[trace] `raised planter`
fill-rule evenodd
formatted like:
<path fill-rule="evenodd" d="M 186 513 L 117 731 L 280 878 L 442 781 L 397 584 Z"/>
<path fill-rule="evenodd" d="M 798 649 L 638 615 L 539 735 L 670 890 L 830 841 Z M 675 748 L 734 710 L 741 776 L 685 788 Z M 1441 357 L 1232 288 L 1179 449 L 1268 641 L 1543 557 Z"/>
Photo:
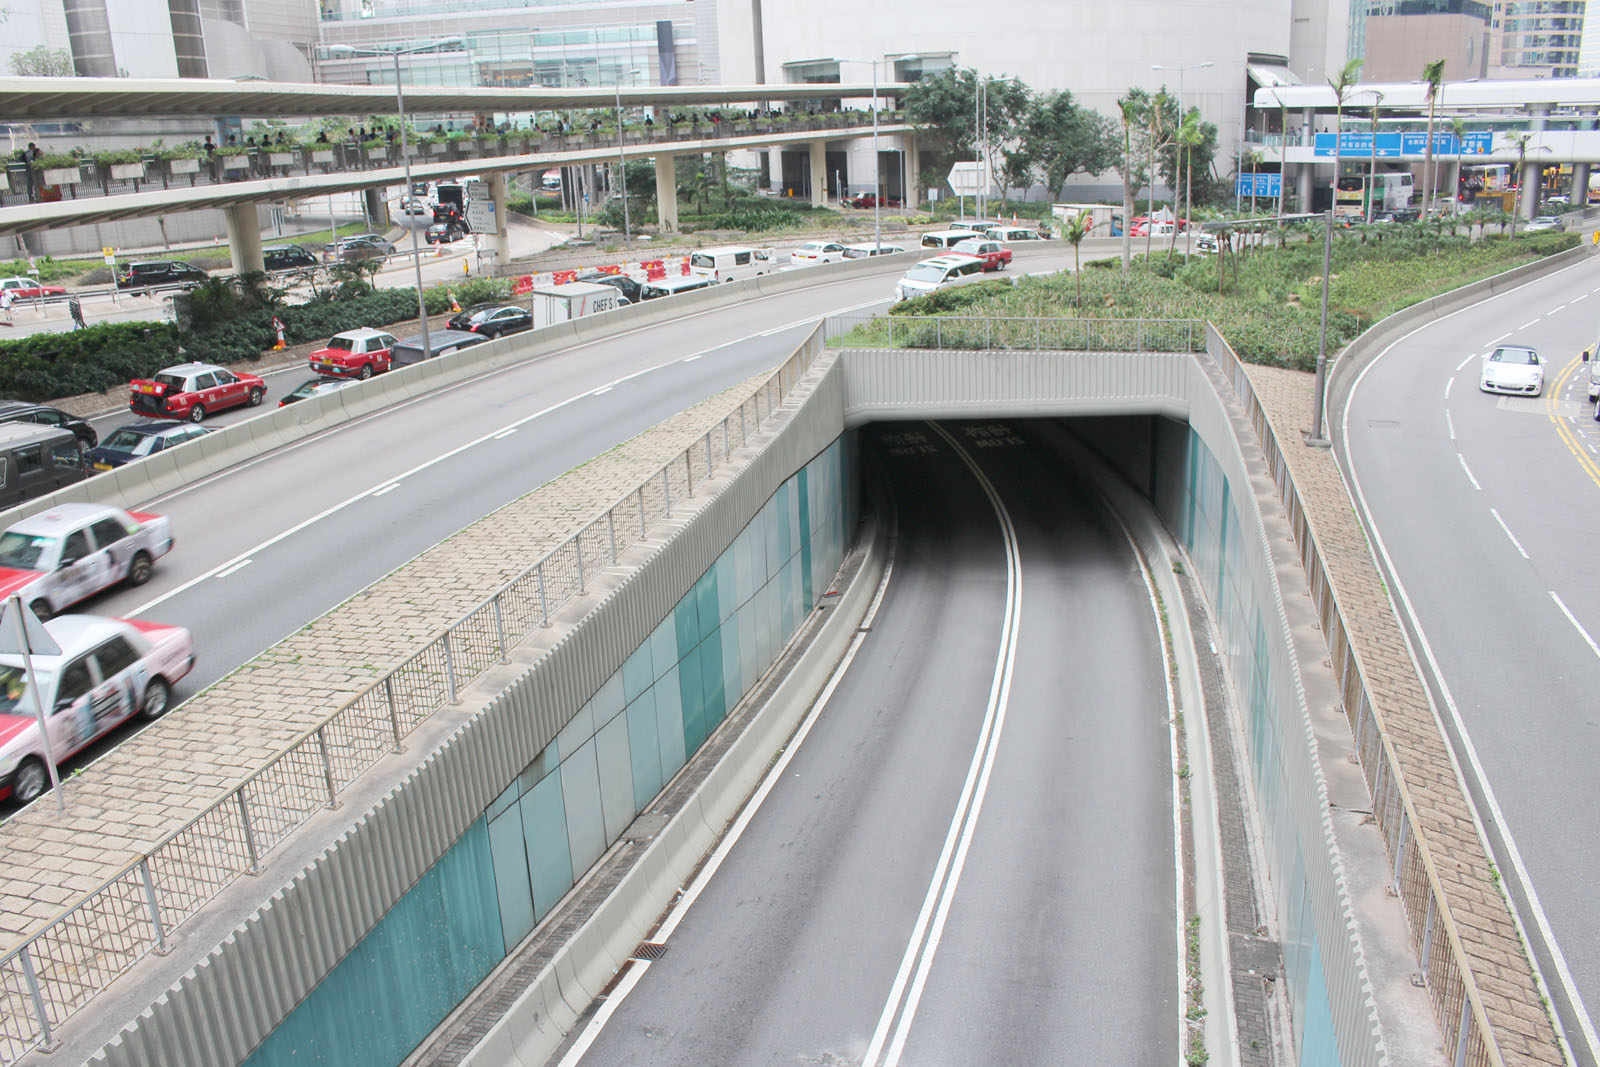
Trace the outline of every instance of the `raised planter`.
<path fill-rule="evenodd" d="M 111 180 L 142 180 L 145 176 L 145 167 L 142 163 L 116 163 L 109 166 Z"/>
<path fill-rule="evenodd" d="M 168 173 L 172 175 L 194 174 L 198 173 L 200 162 L 198 158 L 174 158 L 167 160 Z"/>
<path fill-rule="evenodd" d="M 48 168 L 42 170 L 42 182 L 47 185 L 68 185 L 77 184 L 81 178 L 79 168 L 73 167 L 71 168 Z"/>
<path fill-rule="evenodd" d="M 334 161 L 334 153 L 332 149 L 324 149 L 322 150 L 314 150 L 311 154 L 312 162 L 320 164 L 332 164 Z"/>
<path fill-rule="evenodd" d="M 366 158 L 370 161 L 383 161 L 387 159 L 387 149 L 383 147 L 366 148 Z"/>
<path fill-rule="evenodd" d="M 227 171 L 245 170 L 249 168 L 250 164 L 249 156 L 240 154 L 241 155 L 230 155 L 222 157 L 223 169 Z"/>
<path fill-rule="evenodd" d="M 271 152 L 269 155 L 269 165 L 276 167 L 291 167 L 295 162 L 295 154 L 291 152 Z"/>

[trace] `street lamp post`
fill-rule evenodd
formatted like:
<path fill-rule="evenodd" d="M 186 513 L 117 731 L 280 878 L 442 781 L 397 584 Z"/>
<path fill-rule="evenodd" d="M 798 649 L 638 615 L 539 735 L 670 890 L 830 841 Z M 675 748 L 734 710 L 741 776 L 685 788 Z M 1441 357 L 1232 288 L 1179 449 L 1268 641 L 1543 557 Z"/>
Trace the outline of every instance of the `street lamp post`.
<path fill-rule="evenodd" d="M 614 86 L 616 97 L 616 117 L 618 129 L 619 177 L 624 216 L 624 249 L 628 249 L 631 239 L 631 226 L 626 184 L 623 125 L 622 121 L 620 95 L 620 82 L 623 77 L 633 77 L 642 73 L 642 69 L 634 69 L 618 76 Z"/>
<path fill-rule="evenodd" d="M 408 203 L 414 195 L 407 143 L 406 122 L 399 60 L 399 56 L 438 50 L 442 48 L 459 46 L 462 42 L 461 37 L 448 37 L 408 48 L 384 49 L 364 49 L 346 45 L 335 45 L 330 48 L 330 54 L 348 57 L 392 57 L 396 82 L 397 105 L 401 150 L 405 179 L 405 191 L 402 203 Z M 412 236 L 412 253 L 424 358 L 431 352 L 428 317 L 420 265 L 420 245 L 416 227 L 412 223 L 412 217 L 403 209 L 406 225 Z M 334 246 L 337 251 L 337 235 L 334 234 Z"/>
<path fill-rule="evenodd" d="M 878 86 L 878 59 L 842 59 L 835 62 L 850 62 L 871 64 L 872 70 L 873 87 L 872 98 L 872 143 L 874 186 L 873 196 L 874 204 L 874 250 L 881 247 L 881 182 L 878 130 L 878 111 L 879 107 Z"/>
<path fill-rule="evenodd" d="M 1179 75 L 1178 106 L 1180 129 L 1185 115 L 1183 104 L 1183 87 L 1184 73 L 1190 69 L 1202 69 L 1214 66 L 1214 61 L 1203 61 L 1198 63 L 1182 65 L 1169 65 L 1153 64 L 1151 69 L 1157 71 L 1176 71 Z M 1192 213 L 1192 198 L 1185 205 L 1184 229 L 1186 237 L 1186 257 L 1192 252 L 1192 228 L 1189 224 L 1188 216 Z M 1174 195 L 1176 201 L 1176 189 Z"/>

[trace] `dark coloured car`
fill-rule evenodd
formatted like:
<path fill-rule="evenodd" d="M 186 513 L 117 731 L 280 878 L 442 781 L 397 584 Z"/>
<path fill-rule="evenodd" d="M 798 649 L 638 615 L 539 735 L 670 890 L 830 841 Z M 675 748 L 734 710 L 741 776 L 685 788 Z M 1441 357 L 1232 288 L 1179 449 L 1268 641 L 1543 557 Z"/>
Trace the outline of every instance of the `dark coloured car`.
<path fill-rule="evenodd" d="M 210 275 L 205 271 L 186 262 L 174 260 L 133 261 L 118 270 L 116 281 L 118 289 L 149 288 L 160 286 L 173 286 L 194 287 L 209 280 Z"/>
<path fill-rule="evenodd" d="M 472 316 L 466 326 L 466 330 L 492 339 L 533 329 L 532 313 L 527 309 L 514 305 L 503 305 L 485 309 Z"/>
<path fill-rule="evenodd" d="M 463 310 L 454 314 L 447 321 L 447 326 L 452 330 L 467 332 L 473 318 L 483 311 L 506 306 L 505 300 L 475 302 Z"/>
<path fill-rule="evenodd" d="M 281 407 L 325 393 L 335 391 L 358 383 L 359 379 L 355 378 L 326 375 L 322 375 L 307 380 L 280 400 L 278 406 Z"/>
<path fill-rule="evenodd" d="M 630 304 L 638 303 L 640 299 L 641 283 L 626 275 L 608 273 L 596 271 L 591 271 L 576 276 L 573 280 L 578 281 L 611 285 L 617 288 Z"/>
<path fill-rule="evenodd" d="M 185 423 L 144 421 L 126 424 L 111 432 L 103 443 L 89 452 L 87 458 L 93 469 L 101 471 L 110 470 L 213 432 L 211 428 Z"/>
<path fill-rule="evenodd" d="M 392 368 L 421 362 L 425 359 L 441 357 L 486 342 L 490 339 L 481 334 L 452 329 L 440 330 L 430 330 L 428 338 L 428 350 L 424 353 L 423 340 L 420 334 L 397 341 L 391 350 Z"/>
<path fill-rule="evenodd" d="M 284 246 L 274 246 L 263 249 L 264 268 L 268 271 L 276 271 L 314 267 L 318 265 L 317 257 L 301 246 L 292 244 Z"/>
<path fill-rule="evenodd" d="M 383 238 L 353 238 L 340 244 L 337 257 L 344 262 L 383 258 L 395 253 L 395 245 Z"/>
<path fill-rule="evenodd" d="M 71 431 L 77 437 L 81 450 L 86 451 L 94 447 L 98 442 L 97 434 L 91 425 L 85 420 L 55 408 L 24 401 L 0 401 L 0 423 L 32 423 L 63 428 Z"/>
<path fill-rule="evenodd" d="M 425 239 L 429 244 L 452 243 L 465 238 L 465 227 L 453 221 L 448 223 L 442 222 L 431 224 L 425 232 Z"/>

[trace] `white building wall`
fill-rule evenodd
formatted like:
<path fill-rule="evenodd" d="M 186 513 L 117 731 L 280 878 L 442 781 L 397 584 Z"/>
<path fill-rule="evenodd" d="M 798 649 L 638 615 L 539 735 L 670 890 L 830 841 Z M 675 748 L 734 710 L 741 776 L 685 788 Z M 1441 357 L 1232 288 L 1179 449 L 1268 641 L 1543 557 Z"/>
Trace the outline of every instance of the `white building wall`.
<path fill-rule="evenodd" d="M 115 0 L 106 4 L 118 71 L 134 78 L 177 78 L 178 72 L 170 11 L 166 0 Z"/>

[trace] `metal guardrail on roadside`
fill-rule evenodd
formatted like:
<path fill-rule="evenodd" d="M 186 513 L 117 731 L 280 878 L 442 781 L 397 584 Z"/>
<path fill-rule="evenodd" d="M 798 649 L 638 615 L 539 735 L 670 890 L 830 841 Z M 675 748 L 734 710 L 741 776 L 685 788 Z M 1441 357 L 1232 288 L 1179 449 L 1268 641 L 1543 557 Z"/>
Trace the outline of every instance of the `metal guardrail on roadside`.
<path fill-rule="evenodd" d="M 825 342 L 828 347 L 857 348 L 994 349 L 1041 351 L 1199 352 L 1205 349 L 1205 322 L 1195 319 L 1139 319 L 1020 317 L 888 316 L 831 316 L 825 320 Z"/>
<path fill-rule="evenodd" d="M 1358 760 L 1373 800 L 1373 816 L 1383 836 L 1391 862 L 1390 884 L 1403 904 L 1421 971 L 1443 1035 L 1446 1057 L 1453 1067 L 1503 1067 L 1504 1061 L 1486 1015 L 1483 1001 L 1427 842 L 1416 830 L 1421 825 L 1381 714 L 1370 699 L 1365 668 L 1350 636 L 1326 564 L 1280 444 L 1238 358 L 1224 340 L 1218 347 L 1230 364 L 1221 368 L 1239 396 L 1263 446 L 1262 450 L 1287 513 L 1355 744 Z"/>
<path fill-rule="evenodd" d="M 458 700 L 461 689 L 492 666 L 507 661 L 508 649 L 547 623 L 562 606 L 583 593 L 594 576 L 636 543 L 749 441 L 794 388 L 821 352 L 819 329 L 727 418 L 624 498 L 296 740 L 236 788 L 37 930 L 0 960 L 0 1063 L 11 1064 L 31 1049 L 54 1047 L 56 1031 L 66 1019 L 148 953 L 166 952 L 171 932 L 242 874 L 258 871 L 263 857 L 321 808 L 334 806 L 341 791 L 439 709 Z"/>

